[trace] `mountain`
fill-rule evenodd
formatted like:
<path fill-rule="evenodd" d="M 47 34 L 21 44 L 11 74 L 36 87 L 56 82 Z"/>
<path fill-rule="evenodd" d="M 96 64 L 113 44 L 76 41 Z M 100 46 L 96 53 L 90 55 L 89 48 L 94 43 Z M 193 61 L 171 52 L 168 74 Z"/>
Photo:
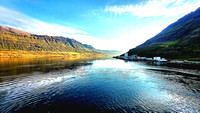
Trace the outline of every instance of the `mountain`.
<path fill-rule="evenodd" d="M 131 49 L 127 52 L 131 55 L 135 54 L 141 56 L 151 57 L 155 56 L 159 56 L 170 59 L 200 59 L 200 8 L 197 9 L 197 10 L 186 15 L 174 23 L 171 24 L 158 34 L 135 48 Z"/>
<path fill-rule="evenodd" d="M 98 49 L 98 51 L 101 51 L 102 53 L 106 53 L 105 54 L 114 56 L 119 55 L 123 53 L 122 51 L 110 50 L 102 50 Z"/>
<path fill-rule="evenodd" d="M 56 36 L 38 35 L 28 33 L 14 29 L 8 27 L 0 26 L 0 51 L 29 51 L 36 52 L 40 51 L 47 52 L 70 52 L 85 53 L 102 54 L 102 53 L 90 45 L 84 44 L 81 43 L 73 39 L 68 38 L 60 36 Z"/>

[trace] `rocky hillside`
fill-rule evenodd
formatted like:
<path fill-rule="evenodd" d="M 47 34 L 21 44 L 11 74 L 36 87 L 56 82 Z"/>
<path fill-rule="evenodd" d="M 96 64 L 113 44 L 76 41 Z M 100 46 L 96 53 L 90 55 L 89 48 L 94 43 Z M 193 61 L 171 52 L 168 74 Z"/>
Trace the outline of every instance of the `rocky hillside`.
<path fill-rule="evenodd" d="M 171 59 L 199 59 L 200 57 L 200 8 L 197 9 L 197 10 L 186 15 L 174 23 L 170 25 L 158 34 L 135 48 L 131 49 L 128 51 L 129 55 L 138 54 L 136 55 L 151 57 L 155 56 L 159 56 Z"/>
<path fill-rule="evenodd" d="M 83 44 L 73 39 L 68 38 L 59 36 L 55 36 L 37 35 L 28 33 L 14 29 L 8 27 L 0 26 L 0 50 L 12 50 L 31 51 L 42 51 L 69 52 L 89 53 L 101 53 L 93 47 L 89 45 L 85 44 Z"/>

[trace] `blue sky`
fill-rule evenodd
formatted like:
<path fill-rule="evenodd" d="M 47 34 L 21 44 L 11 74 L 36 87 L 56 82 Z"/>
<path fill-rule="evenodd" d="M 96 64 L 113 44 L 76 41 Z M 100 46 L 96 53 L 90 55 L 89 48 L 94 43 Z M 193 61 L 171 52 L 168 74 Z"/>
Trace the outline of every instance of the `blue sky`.
<path fill-rule="evenodd" d="M 142 43 L 148 39 L 154 36 L 165 28 L 170 24 L 174 22 L 186 14 L 197 9 L 200 5 L 200 0 L 0 0 L 0 25 L 6 26 L 32 33 L 37 34 L 45 35 L 62 36 L 73 38 L 83 43 L 89 44 L 93 46 L 98 49 L 113 50 L 118 50 L 127 51 L 132 48 L 133 48 Z"/>

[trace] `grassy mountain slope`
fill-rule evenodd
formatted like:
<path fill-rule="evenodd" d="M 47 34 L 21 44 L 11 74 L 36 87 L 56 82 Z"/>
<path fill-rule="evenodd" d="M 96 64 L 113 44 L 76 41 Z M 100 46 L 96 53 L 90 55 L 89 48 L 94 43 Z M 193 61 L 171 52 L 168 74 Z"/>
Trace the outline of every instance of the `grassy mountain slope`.
<path fill-rule="evenodd" d="M 103 54 L 97 50 L 93 47 L 89 45 L 85 44 L 83 44 L 73 39 L 68 38 L 64 37 L 56 36 L 36 35 L 28 33 L 14 29 L 2 26 L 0 26 L 0 51 L 18 51 L 37 52 L 71 52 L 84 53 Z"/>
<path fill-rule="evenodd" d="M 200 58 L 200 8 L 197 9 L 197 10 L 186 15 L 174 23 L 170 25 L 158 34 L 152 38 L 148 40 L 142 44 L 128 51 L 129 55 L 138 54 L 136 55 L 151 57 L 155 56 L 159 56 L 171 59 L 196 59 Z"/>

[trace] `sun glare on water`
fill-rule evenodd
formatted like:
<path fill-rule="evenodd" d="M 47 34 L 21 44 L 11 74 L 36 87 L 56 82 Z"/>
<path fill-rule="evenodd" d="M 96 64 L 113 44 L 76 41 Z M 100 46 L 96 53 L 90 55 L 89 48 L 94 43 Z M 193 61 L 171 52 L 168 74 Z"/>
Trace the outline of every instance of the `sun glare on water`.
<path fill-rule="evenodd" d="M 112 68 L 127 69 L 137 69 L 137 67 L 135 67 L 131 66 L 129 62 L 126 62 L 122 60 L 114 60 L 116 61 L 112 60 L 110 60 L 104 61 L 106 60 L 101 60 L 96 62 L 92 65 L 96 67 Z"/>

